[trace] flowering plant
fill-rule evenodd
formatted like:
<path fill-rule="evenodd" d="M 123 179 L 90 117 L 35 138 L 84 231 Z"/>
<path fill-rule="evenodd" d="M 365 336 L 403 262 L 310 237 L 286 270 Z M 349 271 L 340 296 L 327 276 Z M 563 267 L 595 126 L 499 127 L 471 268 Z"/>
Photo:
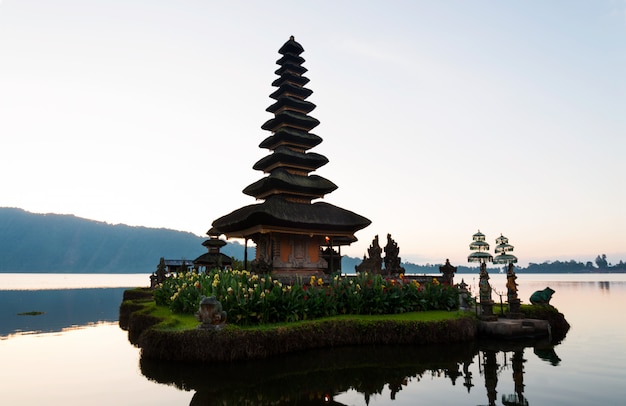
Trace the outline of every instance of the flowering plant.
<path fill-rule="evenodd" d="M 397 278 L 386 278 L 380 275 L 365 273 L 350 277 L 344 276 L 335 276 L 327 281 L 313 275 L 306 283 L 299 280 L 289 286 L 268 275 L 258 275 L 245 271 L 216 269 L 206 273 L 184 272 L 169 278 L 156 288 L 154 295 L 157 304 L 167 306 L 175 313 L 192 313 L 197 311 L 201 296 L 215 296 L 227 312 L 229 322 L 244 325 L 294 321 L 343 314 L 382 314 L 399 313 L 421 310 L 454 309 L 458 307 L 458 290 L 435 282 L 423 285 L 402 275 Z"/>

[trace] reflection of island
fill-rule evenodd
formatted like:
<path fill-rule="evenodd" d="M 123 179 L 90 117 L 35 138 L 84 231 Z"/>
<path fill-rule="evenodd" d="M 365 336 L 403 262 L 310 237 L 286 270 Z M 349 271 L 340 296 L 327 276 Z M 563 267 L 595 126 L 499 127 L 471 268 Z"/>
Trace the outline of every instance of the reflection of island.
<path fill-rule="evenodd" d="M 495 404 L 497 393 L 496 389 L 499 376 L 505 371 L 512 370 L 512 378 L 515 384 L 515 394 L 501 396 L 504 405 L 529 405 L 524 396 L 523 371 L 524 349 L 533 345 L 542 351 L 553 351 L 551 345 L 533 342 L 496 342 L 471 342 L 449 345 L 413 347 L 401 346 L 349 347 L 310 351 L 264 360 L 211 365 L 167 362 L 142 358 L 140 364 L 142 373 L 150 379 L 163 384 L 172 384 L 181 389 L 196 391 L 190 405 L 210 404 L 231 405 L 252 404 L 259 405 L 322 404 L 341 405 L 333 398 L 338 394 L 351 390 L 361 393 L 367 404 L 371 396 L 381 394 L 384 388 L 388 387 L 391 393 L 391 399 L 409 383 L 430 376 L 445 376 L 454 386 L 460 378 L 469 393 L 476 385 L 469 367 L 477 357 L 480 376 L 484 379 L 489 405 Z"/>

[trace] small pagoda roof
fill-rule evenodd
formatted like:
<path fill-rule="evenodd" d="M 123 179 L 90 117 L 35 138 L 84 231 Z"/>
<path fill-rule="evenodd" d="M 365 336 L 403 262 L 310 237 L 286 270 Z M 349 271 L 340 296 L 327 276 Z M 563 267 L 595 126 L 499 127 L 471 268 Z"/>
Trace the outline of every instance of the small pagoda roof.
<path fill-rule="evenodd" d="M 209 229 L 206 234 L 210 236 L 211 237 L 215 236 L 216 238 L 220 235 L 222 234 L 219 230 L 214 227 L 213 227 Z"/>
<path fill-rule="evenodd" d="M 207 240 L 205 240 L 202 244 L 203 246 L 208 247 L 222 247 L 226 245 L 227 243 L 224 241 L 217 238 L 211 238 Z"/>
<path fill-rule="evenodd" d="M 282 66 L 286 64 L 297 65 L 299 65 L 298 66 L 305 62 L 305 59 L 298 55 L 288 54 L 283 56 L 275 62 L 277 64 Z"/>
<path fill-rule="evenodd" d="M 322 142 L 322 138 L 314 134 L 295 129 L 283 127 L 275 133 L 268 137 L 259 144 L 259 148 L 275 149 L 281 145 L 290 145 L 297 146 L 306 150 L 314 147 Z"/>
<path fill-rule="evenodd" d="M 306 203 L 291 202 L 279 196 L 271 196 L 262 203 L 245 206 L 230 213 L 214 221 L 212 225 L 230 237 L 243 238 L 258 232 L 280 231 L 304 234 L 311 234 L 351 236 L 357 231 L 371 224 L 370 220 L 353 212 L 324 202 Z"/>
<path fill-rule="evenodd" d="M 291 54 L 295 55 L 299 55 L 304 52 L 303 48 L 299 43 L 295 41 L 295 37 L 292 35 L 288 41 L 284 43 L 278 51 L 281 55 Z"/>
<path fill-rule="evenodd" d="M 286 169 L 278 168 L 273 171 L 266 177 L 250 185 L 243 190 L 243 193 L 261 199 L 267 198 L 270 194 L 283 193 L 304 196 L 308 196 L 312 198 L 320 197 L 337 189 L 337 185 L 321 176 L 315 175 L 304 176 L 291 174 Z"/>
<path fill-rule="evenodd" d="M 308 113 L 315 109 L 316 105 L 308 101 L 298 99 L 293 97 L 288 96 L 284 96 L 277 99 L 277 102 L 268 107 L 266 111 L 273 113 L 277 113 L 279 110 L 287 108 L 300 112 L 304 113 Z"/>
<path fill-rule="evenodd" d="M 232 265 L 232 258 L 222 253 L 204 253 L 193 261 L 193 265 L 202 265 L 215 266 L 219 263 L 222 265 Z"/>
<path fill-rule="evenodd" d="M 296 97 L 303 100 L 310 96 L 314 92 L 309 89 L 304 87 L 298 86 L 290 82 L 284 82 L 279 86 L 277 90 L 270 94 L 270 97 L 276 100 L 281 97 L 285 95 L 295 96 Z"/>
<path fill-rule="evenodd" d="M 314 128 L 320 124 L 319 120 L 309 116 L 293 111 L 282 111 L 273 118 L 268 120 L 262 125 L 262 129 L 276 132 L 281 126 L 289 126 L 303 129 L 308 131 Z"/>
<path fill-rule="evenodd" d="M 305 77 L 290 71 L 287 71 L 281 76 L 272 82 L 272 86 L 279 87 L 286 83 L 294 83 L 300 86 L 306 85 L 310 80 Z"/>
<path fill-rule="evenodd" d="M 274 73 L 281 76 L 290 73 L 290 72 L 302 75 L 308 71 L 308 69 L 296 63 L 286 62 L 284 63 L 283 63 L 281 67 L 277 69 Z"/>
<path fill-rule="evenodd" d="M 304 153 L 295 151 L 283 146 L 279 146 L 273 153 L 262 158 L 254 164 L 253 169 L 267 172 L 281 164 L 285 166 L 304 169 L 302 170 L 312 171 L 328 163 L 328 159 L 324 156 L 319 154 L 310 152 Z"/>

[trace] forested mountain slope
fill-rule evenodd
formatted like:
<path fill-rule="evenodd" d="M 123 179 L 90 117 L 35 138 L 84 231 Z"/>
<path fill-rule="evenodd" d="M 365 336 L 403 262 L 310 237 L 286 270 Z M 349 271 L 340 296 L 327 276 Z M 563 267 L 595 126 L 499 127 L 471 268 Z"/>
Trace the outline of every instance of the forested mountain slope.
<path fill-rule="evenodd" d="M 82 273 L 134 273 L 151 272 L 155 270 L 160 258 L 192 260 L 207 251 L 201 244 L 207 237 L 197 236 L 191 233 L 172 230 L 130 226 L 119 224 L 115 225 L 81 218 L 71 215 L 47 214 L 34 214 L 15 208 L 0 208 L 0 272 L 59 272 Z M 230 243 L 221 250 L 227 255 L 243 258 L 243 246 L 238 243 Z"/>

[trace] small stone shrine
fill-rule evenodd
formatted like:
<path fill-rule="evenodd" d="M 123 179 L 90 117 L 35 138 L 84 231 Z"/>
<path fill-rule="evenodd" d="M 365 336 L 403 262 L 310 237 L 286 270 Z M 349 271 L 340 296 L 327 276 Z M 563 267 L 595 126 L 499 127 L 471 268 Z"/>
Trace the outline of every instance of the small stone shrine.
<path fill-rule="evenodd" d="M 206 233 L 209 235 L 209 239 L 205 241 L 201 244 L 206 247 L 208 251 L 197 258 L 193 261 L 195 268 L 200 271 L 204 270 L 205 272 L 217 268 L 221 269 L 230 267 L 232 264 L 232 259 L 226 255 L 220 252 L 220 249 L 227 244 L 225 241 L 219 239 L 219 233 L 213 228 Z"/>
<path fill-rule="evenodd" d="M 397 243 L 391 238 L 391 234 L 387 234 L 387 243 L 384 249 L 385 253 L 384 261 L 385 267 L 385 275 L 398 275 L 404 273 L 404 269 L 401 265 L 401 259 L 399 256 L 399 248 Z"/>
<path fill-rule="evenodd" d="M 313 92 L 304 86 L 310 81 L 302 75 L 308 70 L 302 65 L 305 60 L 300 55 L 305 51 L 293 36 L 277 51 L 282 55 L 276 62 L 280 67 L 274 72 L 280 77 L 271 84 L 278 89 L 269 96 L 276 101 L 265 110 L 275 115 L 260 128 L 272 132 L 259 146 L 272 152 L 254 164 L 253 169 L 262 171 L 266 176 L 246 187 L 243 192 L 263 202 L 245 206 L 215 220 L 212 225 L 218 234 L 223 234 L 228 238 L 240 238 L 245 240 L 244 251 L 250 238 L 256 245 L 256 256 L 249 269 L 258 272 L 270 272 L 275 276 L 319 276 L 337 270 L 331 268 L 340 262 L 340 247 L 356 242 L 355 232 L 370 225 L 370 220 L 355 213 L 321 201 L 311 202 L 322 197 L 338 188 L 335 184 L 321 176 L 309 174 L 329 162 L 325 156 L 308 151 L 322 142 L 322 138 L 309 132 L 319 124 L 318 120 L 308 115 L 317 106 L 306 100 Z M 334 252 L 334 247 L 339 247 L 339 252 Z"/>
<path fill-rule="evenodd" d="M 150 279 L 151 285 L 150 283 L 150 288 L 152 289 L 156 288 L 159 284 L 163 283 L 167 276 L 167 268 L 165 263 L 165 259 L 161 256 L 156 272 L 151 273 Z"/>
<path fill-rule="evenodd" d="M 391 234 L 387 234 L 387 243 L 384 249 L 385 255 L 384 260 L 381 254 L 384 250 L 380 247 L 378 234 L 375 236 L 368 250 L 368 257 L 364 256 L 362 263 L 355 266 L 355 270 L 360 273 L 366 272 L 376 274 L 384 274 L 389 276 L 402 274 L 406 271 L 401 266 L 401 259 L 399 256 L 399 248 L 397 243 L 391 238 Z M 383 262 L 385 266 L 383 270 L 382 266 Z"/>
<path fill-rule="evenodd" d="M 379 238 L 377 234 L 368 249 L 368 257 L 364 256 L 363 260 L 361 264 L 355 266 L 355 270 L 360 273 L 382 274 L 382 249 L 379 244 Z"/>
<path fill-rule="evenodd" d="M 439 267 L 441 274 L 442 272 L 443 278 L 443 283 L 446 285 L 450 286 L 454 286 L 454 276 L 457 270 L 457 267 L 452 266 L 449 261 L 447 258 L 445 264 Z M 464 284 L 463 280 L 462 283 Z"/>

